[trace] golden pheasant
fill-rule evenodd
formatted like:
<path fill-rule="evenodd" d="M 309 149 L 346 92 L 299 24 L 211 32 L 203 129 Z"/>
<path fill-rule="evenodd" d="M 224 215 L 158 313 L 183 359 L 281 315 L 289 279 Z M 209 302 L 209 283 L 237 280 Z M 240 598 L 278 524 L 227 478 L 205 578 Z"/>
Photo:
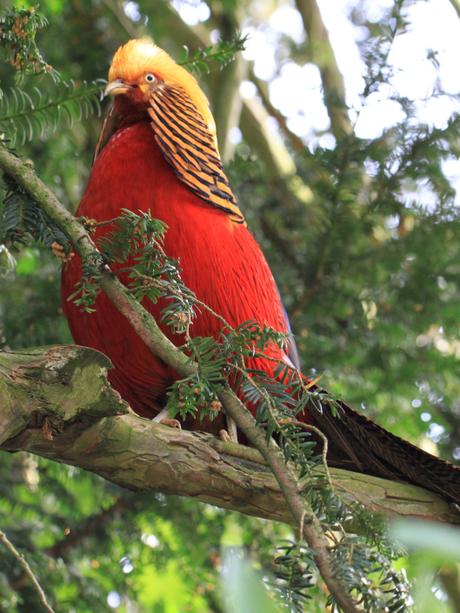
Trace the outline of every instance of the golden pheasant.
<path fill-rule="evenodd" d="M 288 324 L 274 279 L 259 247 L 246 225 L 223 169 L 217 146 L 214 121 L 206 98 L 194 77 L 148 39 L 131 40 L 116 52 L 110 69 L 107 90 L 114 98 L 114 106 L 104 124 L 92 172 L 77 214 L 100 222 L 118 217 L 124 208 L 137 212 L 151 211 L 153 217 L 163 220 L 168 226 L 164 247 L 167 254 L 179 260 L 184 283 L 205 303 L 234 327 L 251 320 L 284 333 L 288 333 Z M 169 387 L 177 377 L 175 372 L 152 354 L 127 321 L 103 293 L 98 297 L 94 314 L 83 313 L 68 299 L 81 275 L 81 263 L 75 257 L 63 270 L 63 306 L 76 342 L 99 350 L 109 356 L 115 366 L 109 375 L 111 383 L 139 414 L 153 417 L 159 413 Z M 331 464 L 394 479 L 404 479 L 428 488 L 460 503 L 460 469 L 438 459 L 384 430 L 342 403 L 339 417 L 334 417 L 326 410 L 322 413 L 311 411 L 300 418 L 317 425 L 329 438 Z M 207 310 L 199 310 L 190 330 L 192 336 L 218 337 L 222 323 Z M 270 345 L 267 357 L 250 358 L 247 365 L 275 377 L 276 361 L 288 359 L 282 349 Z M 146 307 L 159 322 L 163 304 L 145 301 Z M 178 345 L 184 340 L 162 324 L 163 331 Z M 110 230 L 110 225 L 101 225 L 96 231 L 96 242 Z M 208 422 L 209 430 L 223 427 Z"/>

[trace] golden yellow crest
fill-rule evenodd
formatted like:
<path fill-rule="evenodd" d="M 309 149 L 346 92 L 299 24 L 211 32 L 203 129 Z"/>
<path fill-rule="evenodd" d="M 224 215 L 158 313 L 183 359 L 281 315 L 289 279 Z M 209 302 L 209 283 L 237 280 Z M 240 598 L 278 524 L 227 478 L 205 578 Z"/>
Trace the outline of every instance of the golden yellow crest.
<path fill-rule="evenodd" d="M 169 54 L 154 44 L 152 40 L 147 38 L 133 39 L 119 48 L 115 54 L 110 67 L 108 76 L 109 82 L 119 79 L 129 82 L 135 82 L 141 79 L 145 73 L 153 73 L 168 85 L 181 88 L 185 91 L 193 102 L 211 132 L 215 137 L 215 122 L 209 107 L 209 103 L 206 96 L 200 87 L 195 77 L 184 68 L 176 63 Z"/>

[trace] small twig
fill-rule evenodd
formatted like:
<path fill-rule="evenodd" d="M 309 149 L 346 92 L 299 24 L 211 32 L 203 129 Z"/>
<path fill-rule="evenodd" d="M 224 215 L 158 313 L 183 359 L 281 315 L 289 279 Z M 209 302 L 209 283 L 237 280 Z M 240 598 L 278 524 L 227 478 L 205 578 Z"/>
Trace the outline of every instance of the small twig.
<path fill-rule="evenodd" d="M 306 512 L 304 510 L 304 512 L 301 517 L 299 529 L 299 540 L 301 540 L 303 539 L 304 531 L 304 525 Z"/>
<path fill-rule="evenodd" d="M 314 433 L 321 439 L 323 446 L 321 455 L 327 480 L 330 488 L 334 489 L 327 461 L 328 445 L 328 439 L 320 429 L 313 425 L 288 417 L 285 422 L 296 426 L 307 431 L 310 431 Z M 274 405 L 273 400 L 267 392 L 267 391 L 258 385 L 256 381 L 246 372 L 241 368 L 236 365 L 231 366 L 250 382 L 265 399 L 267 403 L 267 407 L 271 418 L 279 431 L 281 432 L 282 430 L 283 419 L 278 420 L 273 411 Z M 301 379 L 301 375 L 297 370 L 287 365 L 285 366 L 297 374 Z M 320 376 L 311 383 L 311 385 L 315 385 Z M 308 386 L 303 385 L 304 389 L 308 389 Z M 281 362 L 280 361 L 275 359 L 275 361 Z"/>
<path fill-rule="evenodd" d="M 256 87 L 258 93 L 268 113 L 275 118 L 282 132 L 292 147 L 295 152 L 308 152 L 306 145 L 300 137 L 289 129 L 287 122 L 287 117 L 282 114 L 273 104 L 270 98 L 268 89 L 268 84 L 257 77 L 254 72 L 252 65 L 248 76 Z"/>
<path fill-rule="evenodd" d="M 315 433 L 322 441 L 323 445 L 321 457 L 327 479 L 329 486 L 332 490 L 334 489 L 327 461 L 328 445 L 328 439 L 320 429 L 313 425 L 303 422 L 297 420 L 293 422 L 296 426 L 308 431 Z"/>
<path fill-rule="evenodd" d="M 185 298 L 182 292 L 172 287 L 166 282 L 160 279 L 153 279 L 147 275 L 137 273 L 138 276 L 146 281 L 145 285 L 143 285 L 143 289 L 147 289 L 154 288 L 162 290 L 167 288 L 170 295 L 180 298 Z M 187 293 L 186 298 L 201 307 L 215 317 L 219 321 L 230 331 L 235 332 L 235 328 L 222 316 L 216 312 L 208 305 L 199 299 L 191 292 L 189 296 Z M 135 293 L 136 289 L 131 289 L 130 292 Z M 160 250 L 160 253 L 164 254 L 164 250 Z"/>
<path fill-rule="evenodd" d="M 50 605 L 47 599 L 46 595 L 37 578 L 33 572 L 30 566 L 22 554 L 17 550 L 13 544 L 8 538 L 4 532 L 0 530 L 0 540 L 15 558 L 18 562 L 27 576 L 28 576 L 38 596 L 40 602 L 43 607 L 43 609 L 49 613 L 55 613 L 54 609 Z"/>
<path fill-rule="evenodd" d="M 83 216 L 76 218 L 83 226 L 88 232 L 92 233 L 95 228 L 114 224 L 119 218 L 114 218 L 101 221 L 97 221 L 94 219 Z"/>

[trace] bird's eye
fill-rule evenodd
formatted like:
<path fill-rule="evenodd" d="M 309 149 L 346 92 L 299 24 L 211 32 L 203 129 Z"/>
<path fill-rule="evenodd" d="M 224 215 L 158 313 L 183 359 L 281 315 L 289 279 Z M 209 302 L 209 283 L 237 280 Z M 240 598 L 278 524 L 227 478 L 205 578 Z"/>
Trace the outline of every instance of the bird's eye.
<path fill-rule="evenodd" d="M 145 76 L 145 78 L 146 82 L 151 83 L 153 83 L 155 80 L 155 76 L 152 74 L 151 73 L 147 73 Z"/>

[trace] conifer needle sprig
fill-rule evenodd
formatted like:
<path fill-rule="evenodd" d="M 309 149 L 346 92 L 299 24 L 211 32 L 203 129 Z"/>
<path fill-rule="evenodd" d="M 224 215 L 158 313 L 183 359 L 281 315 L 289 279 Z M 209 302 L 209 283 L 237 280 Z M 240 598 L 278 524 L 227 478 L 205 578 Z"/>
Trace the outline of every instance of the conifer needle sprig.
<path fill-rule="evenodd" d="M 206 74 L 211 72 L 213 65 L 218 65 L 221 69 L 234 60 L 236 54 L 241 51 L 244 50 L 248 35 L 237 34 L 232 40 L 226 41 L 220 41 L 216 44 L 201 48 L 192 53 L 187 46 L 183 46 L 184 52 L 183 57 L 178 63 L 196 74 Z"/>
<path fill-rule="evenodd" d="M 3 140 L 7 140 L 10 145 L 22 145 L 27 141 L 42 138 L 46 135 L 55 131 L 61 123 L 66 123 L 70 128 L 75 123 L 95 114 L 100 115 L 100 96 L 104 86 L 102 81 L 84 82 L 78 84 L 73 81 L 59 81 L 48 91 L 35 86 L 27 92 L 23 88 L 16 87 L 0 94 L 0 130 Z"/>

